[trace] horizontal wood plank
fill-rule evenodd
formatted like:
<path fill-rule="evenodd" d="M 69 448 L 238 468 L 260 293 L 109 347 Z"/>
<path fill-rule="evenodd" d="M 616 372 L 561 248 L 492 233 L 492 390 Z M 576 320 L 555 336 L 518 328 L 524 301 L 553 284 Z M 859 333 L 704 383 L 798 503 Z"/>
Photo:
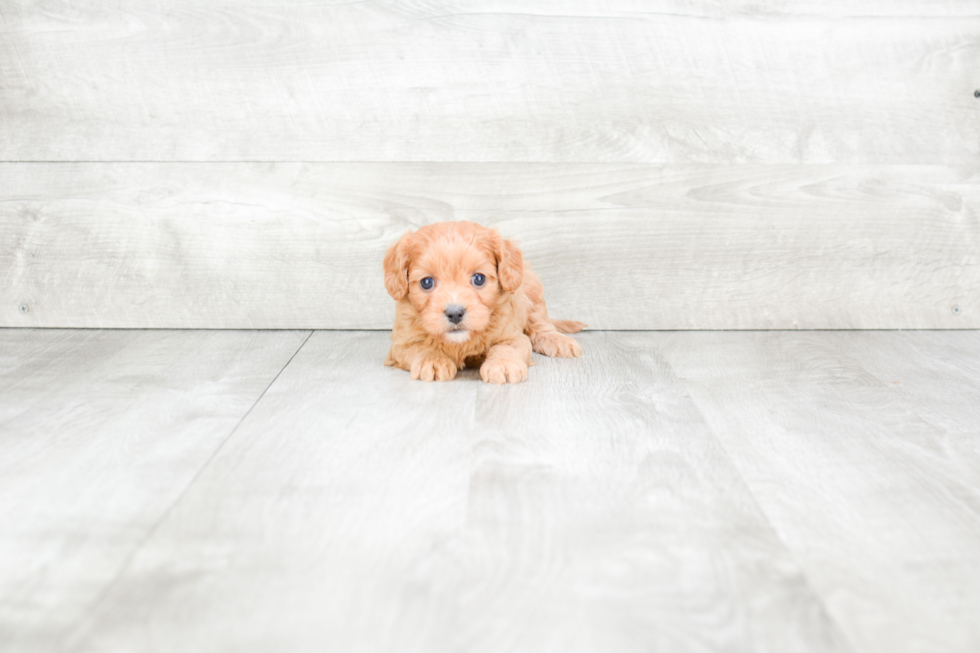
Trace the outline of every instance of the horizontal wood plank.
<path fill-rule="evenodd" d="M 583 334 L 586 357 L 578 360 L 539 359 L 527 383 L 512 387 L 485 386 L 472 369 L 450 383 L 411 382 L 407 373 L 381 366 L 389 343 L 383 333 L 316 332 L 135 558 L 70 644 L 75 651 L 232 650 L 569 653 L 671 651 L 771 651 L 775 653 L 849 651 L 791 556 L 787 555 L 685 392 L 644 334 Z"/>
<path fill-rule="evenodd" d="M 301 332 L 114 331 L 0 329 L 0 516 L 0 648 L 9 653 L 67 650 L 66 640 L 91 612 L 135 552 L 253 406 L 309 335 Z"/>
<path fill-rule="evenodd" d="M 510 0 L 472 0 L 463 3 L 402 1 L 326 3 L 120 2 L 6 3 L 0 8 L 0 155 L 4 161 L 146 160 L 151 161 L 520 161 L 531 162 L 975 164 L 980 140 L 980 103 L 973 96 L 980 45 L 980 10 L 974 2 L 876 1 L 855 6 L 842 2 L 659 2 L 574 0 L 528 4 Z"/>
<path fill-rule="evenodd" d="M 382 284 L 381 260 L 385 248 L 408 229 L 439 220 L 467 219 L 494 226 L 520 242 L 528 259 L 543 278 L 552 316 L 581 320 L 599 329 L 980 328 L 980 173 L 977 169 L 933 166 L 654 166 L 631 164 L 357 164 L 243 163 L 231 164 L 57 164 L 0 164 L 0 326 L 206 328 L 390 328 L 394 307 Z"/>

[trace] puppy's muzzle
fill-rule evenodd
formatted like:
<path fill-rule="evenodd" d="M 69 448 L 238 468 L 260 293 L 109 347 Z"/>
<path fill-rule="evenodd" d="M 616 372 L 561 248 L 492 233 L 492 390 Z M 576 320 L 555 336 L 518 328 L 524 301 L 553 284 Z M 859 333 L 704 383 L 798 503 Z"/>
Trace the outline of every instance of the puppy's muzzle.
<path fill-rule="evenodd" d="M 458 305 L 450 305 L 446 307 L 444 312 L 447 318 L 452 324 L 457 325 L 461 322 L 465 314 L 465 307 Z"/>

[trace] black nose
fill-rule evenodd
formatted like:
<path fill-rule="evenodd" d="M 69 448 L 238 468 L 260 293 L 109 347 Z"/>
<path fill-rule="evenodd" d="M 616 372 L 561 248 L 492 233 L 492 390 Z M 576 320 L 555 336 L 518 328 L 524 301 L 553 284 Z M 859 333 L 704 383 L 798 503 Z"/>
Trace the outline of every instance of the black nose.
<path fill-rule="evenodd" d="M 465 313 L 465 308 L 459 305 L 450 305 L 446 307 L 444 312 L 449 321 L 455 324 L 459 324 L 462 320 Z"/>

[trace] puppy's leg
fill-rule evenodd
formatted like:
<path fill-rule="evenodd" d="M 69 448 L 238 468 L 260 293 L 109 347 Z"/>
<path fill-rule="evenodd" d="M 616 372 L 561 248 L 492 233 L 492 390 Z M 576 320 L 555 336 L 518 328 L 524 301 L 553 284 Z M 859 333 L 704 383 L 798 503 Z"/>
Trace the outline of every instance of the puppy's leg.
<path fill-rule="evenodd" d="M 530 338 L 535 352 L 552 357 L 563 357 L 570 358 L 582 356 L 581 346 L 571 337 L 561 334 L 552 325 L 551 329 L 543 329 L 531 332 Z"/>
<path fill-rule="evenodd" d="M 526 335 L 521 334 L 511 339 L 495 344 L 490 348 L 486 358 L 480 368 L 480 375 L 483 382 L 498 384 L 522 382 L 526 380 L 532 348 L 531 342 Z"/>
<path fill-rule="evenodd" d="M 583 354 L 580 345 L 572 338 L 559 332 L 559 328 L 548 318 L 546 307 L 543 300 L 538 303 L 534 304 L 528 319 L 527 332 L 535 352 L 552 357 L 579 357 Z M 561 327 L 575 328 L 579 325 L 584 328 L 582 323 L 573 322 L 571 323 L 561 323 Z"/>
<path fill-rule="evenodd" d="M 535 352 L 552 357 L 578 357 L 582 355 L 582 350 L 577 341 L 559 332 L 572 333 L 579 331 L 587 325 L 580 322 L 561 320 L 550 321 L 544 299 L 543 287 L 535 274 L 526 274 L 524 291 L 530 306 L 525 332 L 529 337 Z"/>
<path fill-rule="evenodd" d="M 386 364 L 410 371 L 412 379 L 427 381 L 445 381 L 452 380 L 457 372 L 457 365 L 447 356 L 438 350 L 428 349 L 415 345 L 404 346 L 396 345 L 391 347 Z"/>
<path fill-rule="evenodd" d="M 457 367 L 451 359 L 441 352 L 433 350 L 420 353 L 411 364 L 411 378 L 426 381 L 445 381 L 452 380 L 457 372 Z"/>

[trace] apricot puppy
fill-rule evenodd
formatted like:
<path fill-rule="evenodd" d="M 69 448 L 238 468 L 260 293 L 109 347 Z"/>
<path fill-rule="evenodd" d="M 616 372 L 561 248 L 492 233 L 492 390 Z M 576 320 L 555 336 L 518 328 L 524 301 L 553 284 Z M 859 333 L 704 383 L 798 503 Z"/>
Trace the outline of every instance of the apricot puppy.
<path fill-rule="evenodd" d="M 499 384 L 526 381 L 532 350 L 551 357 L 580 357 L 583 351 L 573 338 L 561 334 L 578 332 L 587 325 L 579 322 L 548 319 L 541 282 L 524 261 L 522 252 L 512 241 L 503 239 L 497 231 L 469 222 L 447 222 L 428 225 L 405 235 L 387 251 L 383 261 L 386 289 L 397 302 L 391 349 L 384 364 L 410 371 L 412 379 L 445 381 L 453 379 L 460 368 L 479 366 L 482 381 Z"/>

